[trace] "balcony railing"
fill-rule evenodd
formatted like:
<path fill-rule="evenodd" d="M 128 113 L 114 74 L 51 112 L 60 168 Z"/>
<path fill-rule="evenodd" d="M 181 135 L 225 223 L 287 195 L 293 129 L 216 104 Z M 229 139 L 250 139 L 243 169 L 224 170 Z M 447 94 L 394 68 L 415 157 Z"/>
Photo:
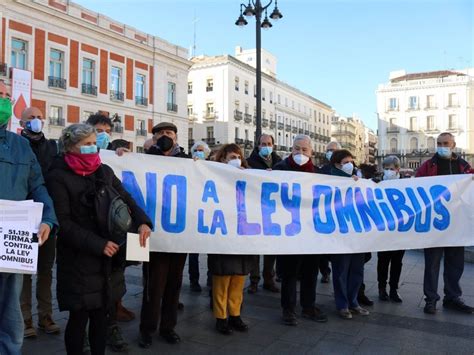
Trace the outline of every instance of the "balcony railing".
<path fill-rule="evenodd" d="M 309 130 L 305 130 L 304 133 L 305 135 L 309 136 L 310 134 Z"/>
<path fill-rule="evenodd" d="M 144 106 L 148 106 L 148 99 L 145 97 L 140 96 L 136 96 L 135 99 L 136 106 L 137 105 Z"/>
<path fill-rule="evenodd" d="M 245 113 L 244 116 L 244 122 L 247 123 L 251 123 L 252 121 L 252 115 Z"/>
<path fill-rule="evenodd" d="M 314 139 L 316 136 L 317 135 L 313 132 L 310 132 L 309 134 L 310 138 Z"/>
<path fill-rule="evenodd" d="M 243 115 L 242 111 L 236 110 L 234 112 L 234 117 L 235 121 L 241 121 L 243 119 Z"/>
<path fill-rule="evenodd" d="M 3 76 L 7 76 L 8 74 L 8 67 L 7 63 L 0 63 L 0 75 Z"/>
<path fill-rule="evenodd" d="M 304 130 L 301 128 L 299 128 L 298 131 L 299 134 L 303 134 Z"/>
<path fill-rule="evenodd" d="M 50 117 L 49 120 L 49 124 L 53 126 L 57 126 L 64 127 L 65 125 L 65 119 L 63 118 L 58 118 Z"/>
<path fill-rule="evenodd" d="M 269 121 L 268 119 L 262 119 L 262 127 L 268 127 Z"/>
<path fill-rule="evenodd" d="M 170 112 L 177 112 L 178 110 L 178 105 L 174 103 L 167 103 L 167 110 Z"/>
<path fill-rule="evenodd" d="M 244 139 L 239 138 L 235 138 L 235 143 L 241 145 L 239 144 L 244 144 Z"/>
<path fill-rule="evenodd" d="M 205 142 L 210 146 L 214 146 L 216 143 L 216 141 L 214 137 L 210 137 L 212 138 L 205 138 L 204 141 Z"/>
<path fill-rule="evenodd" d="M 211 86 L 206 86 L 206 92 L 212 92 L 213 91 L 213 87 Z"/>
<path fill-rule="evenodd" d="M 296 127 L 292 127 L 292 133 L 297 133 L 298 132 L 298 128 Z"/>
<path fill-rule="evenodd" d="M 270 129 L 274 129 L 276 126 L 276 121 L 270 121 Z"/>
<path fill-rule="evenodd" d="M 203 119 L 208 120 L 215 120 L 217 117 L 216 113 L 214 112 L 204 112 Z"/>
<path fill-rule="evenodd" d="M 342 148 L 345 149 L 355 149 L 356 147 L 353 143 L 349 143 L 345 142 L 347 143 L 341 143 Z"/>
<path fill-rule="evenodd" d="M 387 133 L 399 133 L 400 130 L 399 127 L 388 127 L 387 129 Z"/>
<path fill-rule="evenodd" d="M 338 129 L 332 132 L 333 135 L 346 135 L 351 137 L 355 137 L 355 132 L 347 130 Z"/>
<path fill-rule="evenodd" d="M 284 124 L 280 122 L 278 124 L 278 128 L 279 130 L 283 130 L 284 128 Z"/>
<path fill-rule="evenodd" d="M 66 79 L 58 77 L 49 76 L 48 79 L 48 87 L 53 88 L 57 88 L 66 89 Z"/>
<path fill-rule="evenodd" d="M 89 84 L 82 83 L 81 88 L 81 93 L 84 94 L 93 96 L 97 96 L 97 86 L 96 86 Z"/>
<path fill-rule="evenodd" d="M 136 135 L 139 136 L 144 136 L 146 137 L 148 132 L 147 131 L 146 129 L 142 129 L 138 128 L 137 130 L 136 128 Z"/>
<path fill-rule="evenodd" d="M 123 126 L 119 125 L 114 125 L 112 129 L 112 132 L 119 133 L 123 133 Z"/>
<path fill-rule="evenodd" d="M 124 93 L 119 91 L 111 90 L 110 93 L 110 99 L 114 101 L 118 101 L 123 102 L 124 100 Z"/>
<path fill-rule="evenodd" d="M 285 131 L 290 132 L 291 130 L 291 125 L 285 125 Z"/>
<path fill-rule="evenodd" d="M 244 142 L 245 146 L 248 147 L 252 147 L 253 145 L 253 141 L 246 139 Z"/>

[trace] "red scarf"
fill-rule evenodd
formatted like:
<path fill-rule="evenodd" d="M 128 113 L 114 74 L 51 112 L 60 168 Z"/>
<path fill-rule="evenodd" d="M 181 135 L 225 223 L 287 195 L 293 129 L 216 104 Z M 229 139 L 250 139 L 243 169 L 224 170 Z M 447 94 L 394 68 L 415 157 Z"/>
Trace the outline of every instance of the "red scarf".
<path fill-rule="evenodd" d="M 306 163 L 302 165 L 298 165 L 293 159 L 293 156 L 290 154 L 287 159 L 288 159 L 289 166 L 295 171 L 308 172 L 312 173 L 315 172 L 314 166 L 312 162 L 311 157 Z"/>
<path fill-rule="evenodd" d="M 65 154 L 64 159 L 68 166 L 77 174 L 82 176 L 86 176 L 90 175 L 96 171 L 100 167 L 101 163 L 101 159 L 100 158 L 99 153 L 91 154 L 86 154 L 74 153 L 70 152 Z"/>

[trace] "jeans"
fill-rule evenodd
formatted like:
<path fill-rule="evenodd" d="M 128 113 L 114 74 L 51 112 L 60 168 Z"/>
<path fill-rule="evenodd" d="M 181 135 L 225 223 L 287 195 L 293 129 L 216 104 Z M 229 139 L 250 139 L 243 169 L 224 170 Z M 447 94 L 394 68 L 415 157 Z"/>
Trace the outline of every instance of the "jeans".
<path fill-rule="evenodd" d="M 14 355 L 21 354 L 21 349 L 23 341 L 24 328 L 23 319 L 20 306 L 20 295 L 22 287 L 23 275 L 21 274 L 0 273 L 0 354 Z"/>
<path fill-rule="evenodd" d="M 359 305 L 357 298 L 359 290 L 363 281 L 365 255 L 361 252 L 356 254 L 340 254 L 332 255 L 331 257 L 333 273 L 333 283 L 336 307 L 338 310 L 358 307 Z"/>
<path fill-rule="evenodd" d="M 425 260 L 424 285 L 424 293 L 427 302 L 435 302 L 441 299 L 437 291 L 438 287 L 439 272 L 441 260 L 444 253 L 444 272 L 443 276 L 444 280 L 444 300 L 449 301 L 457 301 L 462 295 L 462 291 L 459 282 L 464 270 L 464 247 L 442 247 L 438 248 L 430 248 L 424 250 Z"/>

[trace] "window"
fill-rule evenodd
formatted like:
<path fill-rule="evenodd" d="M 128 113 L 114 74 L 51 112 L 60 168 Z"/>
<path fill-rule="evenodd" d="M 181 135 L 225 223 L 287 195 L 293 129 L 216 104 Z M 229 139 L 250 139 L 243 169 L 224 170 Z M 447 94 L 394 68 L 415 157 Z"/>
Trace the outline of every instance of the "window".
<path fill-rule="evenodd" d="M 248 129 L 245 129 L 244 133 L 245 135 L 245 140 L 248 141 L 249 135 Z"/>
<path fill-rule="evenodd" d="M 448 105 L 449 107 L 453 107 L 458 106 L 458 99 L 456 93 L 452 93 L 448 94 Z"/>
<path fill-rule="evenodd" d="M 271 90 L 269 93 L 269 99 L 270 103 L 273 103 L 273 94 Z"/>
<path fill-rule="evenodd" d="M 64 53 L 61 51 L 55 49 L 51 49 L 50 54 L 50 76 L 56 78 L 63 78 L 63 73 Z"/>
<path fill-rule="evenodd" d="M 141 74 L 137 74 L 136 77 L 136 89 L 135 87 L 136 93 L 136 97 L 139 98 L 145 98 L 146 96 L 146 89 L 145 87 L 146 79 L 145 75 Z"/>
<path fill-rule="evenodd" d="M 188 138 L 189 140 L 193 139 L 193 128 L 188 128 Z"/>
<path fill-rule="evenodd" d="M 188 116 L 192 116 L 194 112 L 193 111 L 193 105 L 188 105 L 187 108 Z"/>
<path fill-rule="evenodd" d="M 63 108 L 60 106 L 50 106 L 50 113 L 49 117 L 50 125 L 59 126 L 65 126 L 65 121 L 63 118 Z"/>
<path fill-rule="evenodd" d="M 244 91 L 246 95 L 248 95 L 249 83 L 248 81 L 245 81 L 244 86 Z"/>
<path fill-rule="evenodd" d="M 12 38 L 11 61 L 11 67 L 26 70 L 27 68 L 27 42 L 22 40 Z"/>
<path fill-rule="evenodd" d="M 122 69 L 117 67 L 112 66 L 111 71 L 111 77 L 110 90 L 117 93 L 122 91 Z"/>
<path fill-rule="evenodd" d="M 192 82 L 188 82 L 188 88 L 187 90 L 188 94 L 192 94 L 193 90 L 193 84 Z"/>
<path fill-rule="evenodd" d="M 235 100 L 235 104 L 234 102 L 235 106 L 235 110 L 239 110 L 240 108 L 240 104 L 239 100 Z"/>
<path fill-rule="evenodd" d="M 245 109 L 244 113 L 247 114 L 249 113 L 249 104 L 245 104 Z"/>
<path fill-rule="evenodd" d="M 397 151 L 397 140 L 396 138 L 392 138 L 390 141 L 390 153 L 396 153 Z"/>
<path fill-rule="evenodd" d="M 413 110 L 418 108 L 418 97 L 414 96 L 410 96 L 409 99 L 409 109 L 413 109 Z"/>
<path fill-rule="evenodd" d="M 254 93 L 254 97 L 256 97 L 256 85 L 254 85 L 253 88 Z"/>
<path fill-rule="evenodd" d="M 266 111 L 264 108 L 262 111 L 262 119 L 265 119 L 266 117 Z"/>
<path fill-rule="evenodd" d="M 426 123 L 426 129 L 429 130 L 434 130 L 435 128 L 435 117 L 433 116 L 427 116 Z"/>
<path fill-rule="evenodd" d="M 239 127 L 235 127 L 235 138 L 238 139 L 239 139 Z"/>
<path fill-rule="evenodd" d="M 266 89 L 262 88 L 262 101 L 265 101 L 265 90 Z"/>
<path fill-rule="evenodd" d="M 207 79 L 206 82 L 206 92 L 212 92 L 213 90 L 213 79 Z"/>
<path fill-rule="evenodd" d="M 390 98 L 389 101 L 389 109 L 392 110 L 396 110 L 398 106 L 397 101 L 397 99 L 395 98 Z"/>
<path fill-rule="evenodd" d="M 293 99 L 292 102 L 292 109 L 295 109 L 295 103 Z"/>
<path fill-rule="evenodd" d="M 417 129 L 417 118 L 415 117 L 410 117 L 410 119 L 409 130 L 414 131 L 418 130 Z"/>
<path fill-rule="evenodd" d="M 277 99 L 278 104 L 281 104 L 281 98 L 280 94 L 278 94 Z"/>
<path fill-rule="evenodd" d="M 83 111 L 82 114 L 82 122 L 86 122 L 90 116 L 94 114 L 93 112 L 89 111 Z"/>
<path fill-rule="evenodd" d="M 213 115 L 214 113 L 214 103 L 207 103 L 206 106 L 206 116 L 209 117 Z"/>
<path fill-rule="evenodd" d="M 434 95 L 427 95 L 426 100 L 427 100 L 426 105 L 427 108 L 435 108 L 435 99 Z"/>
<path fill-rule="evenodd" d="M 285 106 L 288 107 L 288 100 L 289 99 L 285 98 Z"/>
<path fill-rule="evenodd" d="M 396 118 L 390 118 L 389 121 L 389 125 L 390 129 L 395 129 L 396 127 Z"/>
<path fill-rule="evenodd" d="M 436 142 L 434 138 L 433 137 L 429 137 L 427 141 L 427 146 L 429 151 L 432 152 L 434 151 L 436 146 Z"/>
<path fill-rule="evenodd" d="M 82 73 L 83 77 L 82 82 L 85 85 L 89 86 L 93 86 L 95 82 L 95 63 L 94 61 L 90 59 L 84 58 L 83 61 Z"/>
<path fill-rule="evenodd" d="M 172 82 L 168 82 L 168 104 L 176 104 L 176 84 Z"/>
<path fill-rule="evenodd" d="M 234 82 L 235 91 L 239 91 L 239 79 L 236 75 Z"/>
<path fill-rule="evenodd" d="M 412 137 L 410 140 L 410 150 L 413 151 L 418 149 L 418 139 L 416 137 Z"/>
<path fill-rule="evenodd" d="M 454 114 L 448 116 L 448 129 L 452 130 L 457 129 L 457 116 Z"/>

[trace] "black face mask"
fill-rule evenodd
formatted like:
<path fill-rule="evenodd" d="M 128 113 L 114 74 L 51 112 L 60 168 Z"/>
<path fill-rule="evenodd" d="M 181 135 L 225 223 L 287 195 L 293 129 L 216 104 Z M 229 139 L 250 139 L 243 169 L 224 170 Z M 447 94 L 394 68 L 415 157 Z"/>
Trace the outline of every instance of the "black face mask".
<path fill-rule="evenodd" d="M 157 141 L 156 145 L 160 148 L 162 152 L 166 152 L 168 151 L 173 147 L 174 143 L 172 139 L 167 136 L 163 135 L 165 136 L 161 136 Z"/>

